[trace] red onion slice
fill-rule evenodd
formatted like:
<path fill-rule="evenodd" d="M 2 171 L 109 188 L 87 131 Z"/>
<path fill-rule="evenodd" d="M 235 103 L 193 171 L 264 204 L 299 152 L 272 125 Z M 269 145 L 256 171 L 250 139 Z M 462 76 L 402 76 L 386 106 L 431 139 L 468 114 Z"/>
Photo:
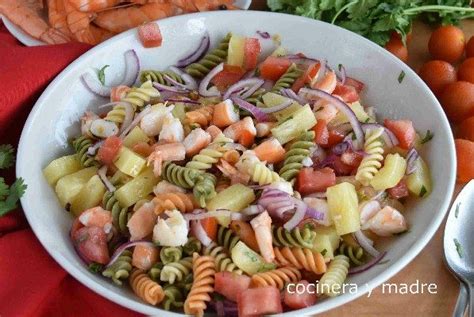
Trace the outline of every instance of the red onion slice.
<path fill-rule="evenodd" d="M 190 75 L 186 73 L 180 69 L 176 67 L 172 66 L 170 66 L 169 69 L 177 74 L 183 79 L 184 83 L 185 83 L 184 88 L 191 90 L 196 90 L 198 87 L 198 85 L 195 79 Z"/>
<path fill-rule="evenodd" d="M 170 86 L 164 85 L 154 81 L 153 86 L 160 91 L 166 91 L 175 93 L 179 94 L 188 93 L 190 92 L 186 89 L 180 88 L 182 87 Z"/>
<path fill-rule="evenodd" d="M 329 102 L 333 105 L 340 111 L 345 114 L 349 121 L 352 127 L 356 137 L 354 144 L 354 149 L 358 150 L 362 148 L 364 144 L 364 133 L 361 125 L 352 109 L 345 103 L 339 99 L 319 89 L 315 89 L 301 88 L 298 95 L 305 98 L 310 99 L 321 98 Z"/>
<path fill-rule="evenodd" d="M 301 105 L 305 105 L 307 102 L 305 99 L 297 95 L 293 90 L 289 88 L 284 88 L 286 89 L 281 89 L 281 91 L 280 91 L 282 95 L 291 99 L 292 99 L 297 102 Z"/>
<path fill-rule="evenodd" d="M 307 207 L 302 201 L 296 200 L 296 208 L 295 212 L 290 220 L 289 220 L 282 226 L 287 230 L 291 230 L 294 228 L 303 220 L 306 213 Z"/>
<path fill-rule="evenodd" d="M 132 123 L 134 115 L 135 112 L 131 103 L 127 102 L 123 102 L 122 104 L 124 108 L 125 112 L 124 120 L 123 121 L 120 128 L 119 133 L 121 133 Z"/>
<path fill-rule="evenodd" d="M 201 103 L 197 101 L 189 99 L 185 98 L 187 99 L 170 98 L 162 100 L 165 101 L 176 103 L 182 103 L 194 105 L 201 105 Z"/>
<path fill-rule="evenodd" d="M 357 241 L 362 248 L 369 254 L 374 257 L 378 257 L 380 253 L 373 246 L 373 241 L 372 241 L 364 235 L 364 233 L 360 230 L 356 232 L 355 231 L 354 235 Z"/>
<path fill-rule="evenodd" d="M 266 39 L 268 39 L 272 36 L 269 33 L 269 32 L 257 30 L 256 32 L 261 38 Z"/>
<path fill-rule="evenodd" d="M 351 275 L 354 274 L 361 273 L 369 269 L 378 263 L 384 258 L 387 253 L 385 250 L 384 252 L 382 252 L 377 256 L 371 259 L 371 260 L 364 264 L 363 265 L 351 268 L 350 268 L 348 273 Z"/>
<path fill-rule="evenodd" d="M 198 220 L 193 220 L 191 224 L 191 229 L 195 237 L 205 246 L 209 246 L 212 242 L 212 241 L 208 236 L 206 232 L 202 226 L 201 222 Z"/>
<path fill-rule="evenodd" d="M 284 110 L 293 104 L 293 101 L 291 100 L 286 100 L 280 104 L 272 107 L 266 108 L 258 108 L 264 113 L 269 114 Z"/>
<path fill-rule="evenodd" d="M 230 86 L 224 94 L 223 97 L 224 100 L 229 99 L 232 95 L 236 94 L 245 88 L 248 88 L 240 98 L 244 99 L 250 96 L 264 84 L 264 80 L 259 78 L 247 78 L 249 79 L 245 79 L 241 80 L 234 84 Z"/>
<path fill-rule="evenodd" d="M 208 87 L 212 79 L 219 73 L 223 71 L 224 67 L 224 63 L 221 63 L 218 65 L 207 74 L 201 81 L 199 85 L 199 93 L 201 96 L 208 97 L 216 97 L 221 95 L 219 91 L 213 86 L 212 88 L 208 89 Z"/>
<path fill-rule="evenodd" d="M 109 97 L 111 92 L 111 87 L 102 85 L 96 77 L 90 73 L 85 73 L 81 75 L 81 80 L 87 89 L 91 92 L 102 97 Z"/>
<path fill-rule="evenodd" d="M 271 121 L 269 116 L 259 108 L 248 102 L 238 97 L 233 96 L 231 99 L 238 107 L 251 113 L 255 118 L 258 122 L 267 122 Z"/>
<path fill-rule="evenodd" d="M 415 164 L 419 157 L 419 155 L 415 148 L 413 148 L 408 152 L 407 157 L 407 162 L 406 175 L 409 175 L 413 173 L 417 170 L 417 168 Z"/>
<path fill-rule="evenodd" d="M 107 177 L 106 175 L 108 167 L 105 165 L 104 164 L 97 172 L 97 173 L 102 182 L 109 192 L 115 192 L 116 190 L 115 186 L 113 185 Z"/>
<path fill-rule="evenodd" d="M 143 245 L 153 247 L 155 246 L 152 242 L 143 240 L 138 240 L 140 241 L 133 241 L 122 244 L 121 246 L 116 249 L 112 257 L 109 262 L 106 266 L 106 268 L 108 268 L 116 262 L 116 261 L 123 252 L 124 251 L 129 248 L 138 245 Z"/>
<path fill-rule="evenodd" d="M 241 213 L 247 216 L 251 216 L 256 215 L 261 213 L 265 210 L 262 206 L 257 204 L 258 205 L 251 205 L 241 210 Z"/>
<path fill-rule="evenodd" d="M 366 131 L 374 129 L 382 128 L 384 129 L 384 133 L 382 137 L 386 145 L 391 148 L 392 147 L 396 146 L 400 143 L 399 142 L 398 138 L 388 129 L 382 125 L 381 124 L 373 123 L 365 123 L 367 124 L 362 124 L 362 128 L 365 134 Z"/>
<path fill-rule="evenodd" d="M 316 220 L 317 220 L 321 221 L 325 219 L 326 214 L 315 209 L 310 207 L 305 204 L 306 206 L 305 215 Z"/>
<path fill-rule="evenodd" d="M 129 126 L 125 128 L 119 136 L 121 138 L 125 137 L 132 129 L 140 123 L 141 119 L 151 111 L 151 106 L 146 106 L 141 112 L 137 114 Z"/>
<path fill-rule="evenodd" d="M 176 67 L 185 67 L 194 62 L 198 60 L 206 53 L 210 46 L 210 37 L 208 32 L 206 30 L 206 32 L 202 38 L 197 48 L 194 50 L 188 55 L 182 58 L 177 62 Z"/>

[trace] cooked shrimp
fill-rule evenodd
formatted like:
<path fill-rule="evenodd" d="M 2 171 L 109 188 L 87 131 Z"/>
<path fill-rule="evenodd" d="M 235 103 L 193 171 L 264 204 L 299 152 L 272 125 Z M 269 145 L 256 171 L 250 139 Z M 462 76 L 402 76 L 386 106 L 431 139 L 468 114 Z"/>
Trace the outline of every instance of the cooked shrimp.
<path fill-rule="evenodd" d="M 324 91 L 330 94 L 335 90 L 337 82 L 337 78 L 335 72 L 333 71 L 328 71 L 320 80 L 310 86 L 315 89 L 319 89 Z"/>
<path fill-rule="evenodd" d="M 90 131 L 91 126 L 93 121 L 100 118 L 97 114 L 93 113 L 94 112 L 87 111 L 81 118 L 81 132 L 83 135 L 87 135 L 92 137 L 92 135 Z"/>
<path fill-rule="evenodd" d="M 258 158 L 262 161 L 266 161 L 268 163 L 277 163 L 283 160 L 285 156 L 286 151 L 281 144 L 276 138 L 271 138 L 261 143 L 256 147 L 253 150 Z"/>
<path fill-rule="evenodd" d="M 260 252 L 267 263 L 272 263 L 275 257 L 272 242 L 272 234 L 271 225 L 272 221 L 267 211 L 265 211 L 250 221 L 251 226 L 254 230 L 256 239 L 259 247 Z"/>
<path fill-rule="evenodd" d="M 239 183 L 245 185 L 249 183 L 250 177 L 249 175 L 240 171 L 225 160 L 220 160 L 220 163 L 216 165 L 219 170 L 223 173 L 223 175 L 231 180 L 231 184 L 235 184 Z"/>
<path fill-rule="evenodd" d="M 359 207 L 359 212 L 360 216 L 361 226 L 364 227 L 371 218 L 377 214 L 377 212 L 381 210 L 382 207 L 381 207 L 380 203 L 376 200 L 370 200 L 370 201 L 362 203 Z"/>
<path fill-rule="evenodd" d="M 213 140 L 222 133 L 222 130 L 216 126 L 214 125 L 210 125 L 206 130 L 211 136 L 211 141 L 215 141 Z"/>
<path fill-rule="evenodd" d="M 140 245 L 140 244 L 136 246 L 135 245 L 132 257 L 132 264 L 133 266 L 143 270 L 149 270 L 153 264 L 157 262 L 159 257 L 159 253 L 158 248 L 153 246 L 147 245 Z"/>
<path fill-rule="evenodd" d="M 155 195 L 157 195 L 165 193 L 170 193 L 177 192 L 184 193 L 187 191 L 186 190 L 180 187 L 170 183 L 168 181 L 162 180 L 154 187 L 153 191 Z"/>
<path fill-rule="evenodd" d="M 146 115 L 142 119 L 140 123 L 140 127 L 147 136 L 157 136 L 161 132 L 163 125 L 164 120 L 167 115 L 171 113 L 174 108 L 173 106 L 167 107 L 161 103 L 160 105 L 156 105 L 151 108 L 152 110 Z"/>
<path fill-rule="evenodd" d="M 89 227 L 95 226 L 98 227 L 103 228 L 105 233 L 109 233 L 112 227 L 112 216 L 110 211 L 106 210 L 99 206 L 84 210 L 79 217 L 79 220 L 84 226 Z"/>
<path fill-rule="evenodd" d="M 98 13 L 94 23 L 107 30 L 114 33 L 119 33 L 151 21 L 179 14 L 182 10 L 172 4 L 166 3 L 151 3 L 140 6 L 132 6 L 130 7 L 113 9 Z"/>
<path fill-rule="evenodd" d="M 165 213 L 168 217 L 166 220 L 159 217 L 158 221 L 153 230 L 153 241 L 158 244 L 162 246 L 182 246 L 187 242 L 188 238 L 188 230 L 189 232 L 188 224 L 181 213 L 176 210 L 171 211 L 165 211 Z"/>
<path fill-rule="evenodd" d="M 397 210 L 389 206 L 386 206 L 375 214 L 367 223 L 366 227 L 376 234 L 380 236 L 390 236 L 394 234 L 403 232 L 407 230 L 407 224 L 405 219 L 403 215 Z"/>
<path fill-rule="evenodd" d="M 68 0 L 73 7 L 77 10 L 83 12 L 95 12 L 113 7 L 123 2 L 125 2 L 125 0 Z"/>
<path fill-rule="evenodd" d="M 130 241 L 134 241 L 142 239 L 148 236 L 153 232 L 153 228 L 156 222 L 157 217 L 154 212 L 155 206 L 154 202 L 147 202 L 142 205 L 137 211 L 133 213 L 127 224 L 130 234 Z"/>
<path fill-rule="evenodd" d="M 162 129 L 159 135 L 159 140 L 165 142 L 173 143 L 174 142 L 182 142 L 184 139 L 184 130 L 183 126 L 181 122 L 178 118 L 173 117 L 173 116 L 170 112 L 163 120 L 163 124 Z"/>
<path fill-rule="evenodd" d="M 239 111 L 235 109 L 232 101 L 228 99 L 214 106 L 214 111 L 212 120 L 212 124 L 220 128 L 224 128 L 232 124 L 237 122 L 240 118 Z"/>
<path fill-rule="evenodd" d="M 40 13 L 42 8 L 40 4 L 41 2 L 37 0 L 11 0 L 7 1 L 0 1 L 0 13 L 9 19 L 13 23 L 21 28 L 25 32 L 33 37 L 43 41 L 49 44 L 57 44 L 69 42 L 70 38 L 65 34 L 59 30 L 51 27 L 41 18 Z"/>
<path fill-rule="evenodd" d="M 48 0 L 48 19 L 51 26 L 56 29 L 60 31 L 64 34 L 70 37 L 73 36 L 70 30 L 67 23 L 67 16 L 65 7 L 64 0 Z"/>
<path fill-rule="evenodd" d="M 153 171 L 156 177 L 161 176 L 163 161 L 177 161 L 184 160 L 186 152 L 183 143 L 169 143 L 165 144 L 157 145 L 152 153 L 148 158 L 148 164 L 153 163 Z"/>
<path fill-rule="evenodd" d="M 184 146 L 186 150 L 186 156 L 192 156 L 196 154 L 205 147 L 210 144 L 211 140 L 211 135 L 207 132 L 200 128 L 198 128 L 191 131 L 185 138 L 183 142 Z"/>

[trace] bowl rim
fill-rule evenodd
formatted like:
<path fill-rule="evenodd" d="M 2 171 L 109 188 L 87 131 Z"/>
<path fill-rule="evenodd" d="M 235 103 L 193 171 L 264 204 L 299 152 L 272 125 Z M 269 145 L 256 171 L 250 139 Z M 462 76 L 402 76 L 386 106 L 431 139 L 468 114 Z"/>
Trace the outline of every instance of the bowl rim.
<path fill-rule="evenodd" d="M 447 189 L 444 201 L 440 204 L 438 213 L 432 219 L 427 229 L 407 251 L 404 256 L 397 259 L 386 269 L 363 285 L 358 288 L 358 292 L 354 294 L 347 293 L 333 298 L 328 302 L 324 302 L 317 305 L 276 315 L 277 316 L 291 316 L 323 313 L 359 298 L 391 278 L 408 265 L 422 250 L 430 241 L 440 226 L 446 214 L 453 195 L 456 181 L 456 163 L 454 139 L 452 129 L 447 129 L 449 146 L 447 150 L 448 160 L 452 162 L 450 176 L 447 182 Z M 147 314 L 152 314 L 152 310 L 160 309 L 127 297 L 116 294 L 105 287 L 89 278 L 86 274 L 73 266 L 60 254 L 54 252 L 42 236 L 37 234 L 40 228 L 30 221 L 27 210 L 34 210 L 24 196 L 21 201 L 25 215 L 35 235 L 46 250 L 60 265 L 65 270 L 81 283 L 98 294 L 117 304 L 136 312 Z M 28 161 L 27 150 L 23 145 L 31 127 L 31 123 L 39 112 L 40 105 L 45 101 L 54 90 L 52 88 L 68 74 L 78 64 L 104 46 L 109 45 L 109 41 L 115 41 L 124 37 L 128 37 L 136 29 L 130 29 L 94 47 L 79 57 L 65 68 L 48 86 L 34 105 L 23 128 L 19 143 L 16 167 L 16 175 L 22 176 L 23 166 Z M 373 50 L 395 60 L 405 74 L 411 77 L 422 86 L 427 97 L 442 117 L 440 124 L 446 127 L 450 127 L 446 116 L 435 96 L 417 74 L 407 65 L 378 45 L 359 35 L 335 25 L 331 25 L 341 31 L 350 33 L 355 37 L 369 45 Z M 249 10 L 245 11 L 218 11 L 195 13 L 171 17 L 157 21 L 162 23 L 166 20 L 176 20 L 194 18 L 210 18 L 221 15 L 229 15 L 225 18 L 238 18 L 241 14 L 254 15 L 257 19 L 258 15 L 273 15 L 277 19 L 282 16 L 286 19 L 303 20 L 316 24 L 330 24 L 325 22 L 304 17 L 281 13 Z M 162 316 L 185 316 L 182 314 L 161 310 Z"/>

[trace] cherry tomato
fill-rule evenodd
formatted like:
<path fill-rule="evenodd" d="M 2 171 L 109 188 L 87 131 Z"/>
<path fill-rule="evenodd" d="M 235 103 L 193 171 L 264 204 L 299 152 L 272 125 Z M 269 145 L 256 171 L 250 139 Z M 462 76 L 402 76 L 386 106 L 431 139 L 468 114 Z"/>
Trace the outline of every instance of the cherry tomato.
<path fill-rule="evenodd" d="M 443 60 L 448 62 L 453 63 L 459 60 L 462 56 L 464 52 L 465 46 L 465 37 L 463 31 L 459 28 L 454 26 L 448 25 L 450 26 L 442 26 L 435 30 L 432 34 L 429 41 L 429 51 L 431 55 L 434 59 Z"/>
<path fill-rule="evenodd" d="M 474 142 L 460 139 L 456 139 L 455 142 L 456 147 L 457 165 L 457 178 L 458 182 L 464 183 L 468 182 L 472 179 L 474 179 L 474 164 L 472 164 L 472 159 L 474 156 Z"/>
<path fill-rule="evenodd" d="M 474 57 L 474 36 L 472 36 L 469 40 L 466 46 L 466 57 Z"/>
<path fill-rule="evenodd" d="M 434 60 L 426 63 L 421 67 L 419 71 L 419 75 L 433 92 L 436 96 L 440 96 L 440 95 L 447 84 L 451 83 L 456 81 L 456 72 L 453 66 L 447 62 L 439 60 Z"/>
<path fill-rule="evenodd" d="M 406 63 L 408 60 L 408 50 L 407 48 L 399 38 L 392 37 L 389 41 L 385 46 L 386 49 L 401 60 Z"/>
<path fill-rule="evenodd" d="M 474 142 L 474 116 L 472 116 L 462 121 L 459 126 L 458 133 L 458 137 L 462 138 L 463 139 L 469 140 Z"/>
<path fill-rule="evenodd" d="M 467 82 L 463 81 L 459 81 L 447 85 L 442 94 L 440 100 L 443 107 L 449 119 L 457 123 L 470 116 L 474 114 L 474 84 Z"/>
<path fill-rule="evenodd" d="M 458 79 L 462 81 L 466 81 L 472 83 L 474 83 L 474 57 L 465 60 L 461 63 L 458 69 Z"/>

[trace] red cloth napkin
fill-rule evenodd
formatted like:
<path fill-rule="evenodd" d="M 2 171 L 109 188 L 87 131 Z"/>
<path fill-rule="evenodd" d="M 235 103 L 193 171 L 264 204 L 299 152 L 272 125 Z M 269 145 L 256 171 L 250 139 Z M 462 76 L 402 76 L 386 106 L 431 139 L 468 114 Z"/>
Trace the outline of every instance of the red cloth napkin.
<path fill-rule="evenodd" d="M 121 307 L 86 288 L 63 270 L 48 254 L 33 234 L 21 210 L 17 210 L 0 218 L 0 317 L 23 316 L 112 316 L 116 317 L 140 315 Z M 0 144 L 9 143 L 17 147 L 22 128 L 30 110 L 39 96 L 53 78 L 70 63 L 91 47 L 87 45 L 74 43 L 53 46 L 25 47 L 10 35 L 4 26 L 0 22 Z M 10 183 L 14 177 L 14 167 L 8 171 L 1 171 L 0 177 L 5 177 Z M 30 186 L 27 190 L 35 190 Z"/>

